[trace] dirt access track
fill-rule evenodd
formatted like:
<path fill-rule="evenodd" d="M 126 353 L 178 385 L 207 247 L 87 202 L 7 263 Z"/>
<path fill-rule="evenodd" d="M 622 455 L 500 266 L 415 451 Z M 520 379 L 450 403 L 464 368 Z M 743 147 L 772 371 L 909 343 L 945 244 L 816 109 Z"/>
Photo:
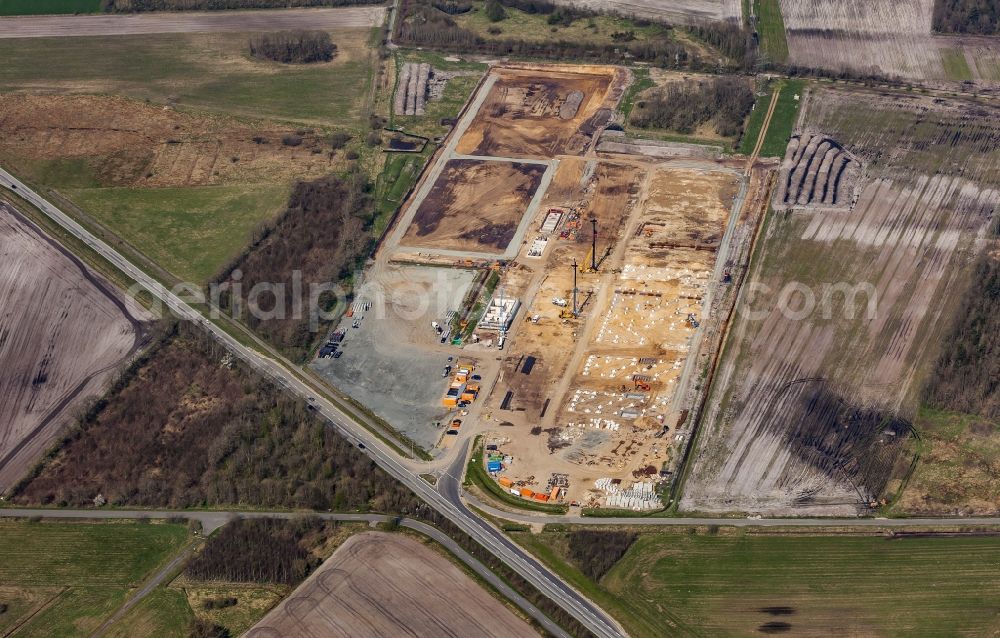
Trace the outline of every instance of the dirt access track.
<path fill-rule="evenodd" d="M 462 159 L 449 160 L 440 177 L 428 195 L 421 203 L 403 241 L 406 245 L 420 247 L 460 249 L 503 253 L 511 241 L 547 167 L 543 164 Z"/>
<path fill-rule="evenodd" d="M 474 120 L 458 142 L 457 153 L 479 156 L 551 158 L 561 154 L 583 154 L 593 133 L 609 121 L 625 87 L 626 69 L 604 66 L 577 66 L 547 65 L 543 68 L 536 66 L 505 66 L 495 68 L 490 74 L 496 78 Z"/>
<path fill-rule="evenodd" d="M 4 371 L 0 378 L 0 493 L 10 487 L 28 471 L 64 426 L 83 397 L 98 393 L 115 368 L 138 347 L 142 337 L 141 310 L 122 296 L 5 203 L 0 202 L 0 260 L 5 265 L 0 273 L 0 364 Z"/>
<path fill-rule="evenodd" d="M 393 636 L 428 636 L 464 638 L 470 636 L 502 636 L 512 638 L 537 638 L 537 633 L 443 556 L 416 540 L 399 534 L 365 532 L 351 537 L 287 599 L 246 634 L 246 638 Z"/>
<path fill-rule="evenodd" d="M 0 38 L 106 36 L 165 33 L 272 31 L 303 29 L 329 29 L 351 27 L 370 27 L 382 24 L 386 13 L 384 7 L 344 7 L 317 9 L 285 9 L 278 11 L 241 11 L 148 13 L 132 15 L 51 16 L 6 17 L 0 20 Z"/>

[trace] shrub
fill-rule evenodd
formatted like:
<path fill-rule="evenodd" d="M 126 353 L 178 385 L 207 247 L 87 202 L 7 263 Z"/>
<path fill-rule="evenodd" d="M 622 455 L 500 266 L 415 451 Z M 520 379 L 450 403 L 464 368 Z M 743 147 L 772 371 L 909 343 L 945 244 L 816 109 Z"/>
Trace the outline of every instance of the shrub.
<path fill-rule="evenodd" d="M 343 148 L 352 138 L 351 134 L 344 132 L 335 132 L 330 137 L 330 144 L 332 149 L 337 150 Z"/>
<path fill-rule="evenodd" d="M 492 22 L 498 22 L 504 20 L 506 17 L 506 13 L 503 7 L 498 0 L 487 0 L 484 6 L 484 12 L 487 18 Z"/>
<path fill-rule="evenodd" d="M 188 638 L 230 638 L 231 634 L 227 628 L 215 624 L 206 620 L 197 618 L 192 620 L 188 627 Z"/>
<path fill-rule="evenodd" d="M 287 64 L 301 64 L 331 61 L 336 53 L 337 47 L 330 39 L 329 33 L 322 31 L 310 31 L 299 30 L 293 31 L 260 34 L 249 38 L 249 49 L 252 56 L 261 59 L 265 59 Z"/>
<path fill-rule="evenodd" d="M 622 557 L 637 538 L 636 534 L 627 532 L 609 531 L 581 530 L 570 532 L 568 537 L 570 557 L 575 561 L 586 575 L 595 581 L 599 581 Z"/>

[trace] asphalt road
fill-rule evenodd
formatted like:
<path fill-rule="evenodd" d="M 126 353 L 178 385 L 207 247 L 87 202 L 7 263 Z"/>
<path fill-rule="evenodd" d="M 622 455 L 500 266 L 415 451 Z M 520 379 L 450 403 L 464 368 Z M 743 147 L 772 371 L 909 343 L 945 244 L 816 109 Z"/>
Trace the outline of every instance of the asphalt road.
<path fill-rule="evenodd" d="M 274 518 L 289 519 L 305 516 L 315 516 L 327 520 L 376 523 L 388 522 L 393 517 L 373 514 L 262 512 L 200 511 L 130 510 L 95 509 L 91 510 L 56 509 L 0 509 L 0 518 L 29 518 L 36 517 L 58 519 L 167 519 L 178 516 L 199 521 L 206 536 L 235 518 Z M 398 522 L 401 526 L 417 531 L 431 538 L 443 546 L 487 582 L 543 626 L 551 634 L 560 638 L 570 638 L 568 634 L 533 605 L 510 587 L 493 572 L 468 553 L 451 538 L 436 528 L 420 521 L 402 518 Z M 189 556 L 194 545 L 190 545 L 184 549 L 152 578 L 143 584 L 138 592 L 129 599 L 95 634 L 100 634 L 156 587 Z"/>
<path fill-rule="evenodd" d="M 0 38 L 19 38 L 101 36 L 171 33 L 270 31 L 301 29 L 325 29 L 373 27 L 383 24 L 386 11 L 384 7 L 362 7 L 202 12 L 183 12 L 66 16 L 29 16 L 0 18 Z"/>
<path fill-rule="evenodd" d="M 474 514 L 462 503 L 458 486 L 444 495 L 438 492 L 407 464 L 388 446 L 342 412 L 331 402 L 302 380 L 301 371 L 290 363 L 267 357 L 245 346 L 214 323 L 209 321 L 175 294 L 84 228 L 77 222 L 4 170 L 0 168 L 0 186 L 10 189 L 42 212 L 133 280 L 141 284 L 179 318 L 199 324 L 221 344 L 261 374 L 273 380 L 293 394 L 308 400 L 347 440 L 364 447 L 365 452 L 380 466 L 512 568 L 522 577 L 573 616 L 599 638 L 613 638 L 627 635 L 616 621 L 518 546 L 497 528 Z M 464 453 L 455 457 L 464 460 Z"/>

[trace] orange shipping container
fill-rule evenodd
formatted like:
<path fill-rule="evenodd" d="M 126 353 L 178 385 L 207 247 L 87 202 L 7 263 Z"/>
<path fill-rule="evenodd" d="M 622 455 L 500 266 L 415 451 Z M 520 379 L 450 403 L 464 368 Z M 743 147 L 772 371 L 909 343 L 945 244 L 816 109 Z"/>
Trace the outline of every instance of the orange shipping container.
<path fill-rule="evenodd" d="M 547 494 L 539 493 L 540 494 L 535 494 L 533 497 L 534 499 L 540 501 L 545 502 L 549 500 L 549 496 Z"/>
<path fill-rule="evenodd" d="M 506 477 L 499 477 L 498 481 L 501 486 L 508 487 L 508 488 L 512 486 L 513 482 L 510 478 Z"/>
<path fill-rule="evenodd" d="M 527 488 L 522 488 L 520 491 L 520 496 L 524 498 L 530 498 L 534 495 L 533 491 Z"/>
<path fill-rule="evenodd" d="M 559 495 L 560 487 L 556 486 L 554 486 L 549 496 L 550 500 L 557 500 Z"/>

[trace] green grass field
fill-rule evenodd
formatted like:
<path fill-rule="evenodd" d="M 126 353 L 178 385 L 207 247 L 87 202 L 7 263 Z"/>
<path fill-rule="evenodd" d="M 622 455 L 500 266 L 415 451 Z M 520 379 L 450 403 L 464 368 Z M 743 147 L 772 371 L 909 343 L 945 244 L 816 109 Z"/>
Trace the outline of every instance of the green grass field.
<path fill-rule="evenodd" d="M 376 204 L 378 211 L 373 227 L 373 231 L 378 238 L 385 231 L 394 213 L 402 203 L 405 197 L 420 176 L 424 166 L 433 153 L 435 146 L 430 144 L 420 153 L 396 153 L 388 155 L 383 171 L 378 177 L 376 183 Z"/>
<path fill-rule="evenodd" d="M 766 96 L 758 99 L 754 108 L 751 114 L 740 143 L 739 152 L 745 155 L 749 155 L 753 152 L 759 137 L 763 123 L 773 97 L 773 89 L 768 91 Z"/>
<path fill-rule="evenodd" d="M 124 601 L 127 592 L 181 547 L 189 536 L 185 525 L 125 522 L 83 523 L 28 522 L 5 520 L 0 522 L 0 546 L 5 548 L 3 559 L 0 563 L 0 596 L 6 594 L 19 602 L 7 612 L 13 617 L 2 622 L 19 624 L 18 637 L 87 636 Z M 19 610 L 19 618 L 13 616 Z"/>
<path fill-rule="evenodd" d="M 761 148 L 760 155 L 764 157 L 783 157 L 790 138 L 793 132 L 801 103 L 802 94 L 805 87 L 805 82 L 801 80 L 787 80 L 782 85 L 771 121 L 763 144 Z"/>
<path fill-rule="evenodd" d="M 159 638 L 185 638 L 187 634 L 187 626 L 194 617 L 183 591 L 166 587 L 158 587 L 113 625 L 105 635 L 110 638 L 131 638 L 137 636 L 155 636 Z"/>
<path fill-rule="evenodd" d="M 954 49 L 943 49 L 941 52 L 942 62 L 947 78 L 956 81 L 972 80 L 973 76 L 972 71 L 966 59 L 964 51 L 960 48 Z"/>
<path fill-rule="evenodd" d="M 1000 617 L 996 614 L 995 593 L 1000 585 L 1000 546 L 993 537 L 888 538 L 877 536 L 803 536 L 788 534 L 742 534 L 726 528 L 716 535 L 683 531 L 643 534 L 599 586 L 583 582 L 584 590 L 613 613 L 633 636 L 745 636 L 765 632 L 769 623 L 787 623 L 790 635 L 942 636 L 991 635 L 1000 629 Z M 527 545 L 548 563 L 564 556 L 565 536 L 557 531 L 535 536 Z M 564 563 L 559 570 L 580 588 L 582 573 Z M 519 543 L 529 535 L 514 534 Z"/>
<path fill-rule="evenodd" d="M 98 13 L 101 9 L 101 0 L 0 0 L 0 16 L 38 15 L 57 14 Z"/>
<path fill-rule="evenodd" d="M 365 125 L 363 109 L 373 71 L 369 28 L 335 31 L 331 34 L 340 51 L 334 62 L 317 65 L 284 65 L 251 59 L 246 52 L 247 35 L 236 33 L 143 35 L 139 36 L 56 38 L 0 40 L 0 91 L 23 90 L 76 93 L 108 93 L 252 117 L 274 118 L 317 125 L 357 128 Z"/>
<path fill-rule="evenodd" d="M 780 8 L 779 0 L 753 0 L 758 20 L 758 29 L 761 49 L 769 61 L 776 63 L 784 63 L 788 57 L 788 48 L 785 33 L 785 28 Z"/>
<path fill-rule="evenodd" d="M 66 191 L 67 196 L 96 220 L 110 228 L 137 249 L 182 280 L 199 284 L 207 281 L 248 244 L 253 230 L 262 222 L 278 214 L 286 203 L 289 187 L 277 185 L 232 185 L 183 188 L 97 188 Z"/>

